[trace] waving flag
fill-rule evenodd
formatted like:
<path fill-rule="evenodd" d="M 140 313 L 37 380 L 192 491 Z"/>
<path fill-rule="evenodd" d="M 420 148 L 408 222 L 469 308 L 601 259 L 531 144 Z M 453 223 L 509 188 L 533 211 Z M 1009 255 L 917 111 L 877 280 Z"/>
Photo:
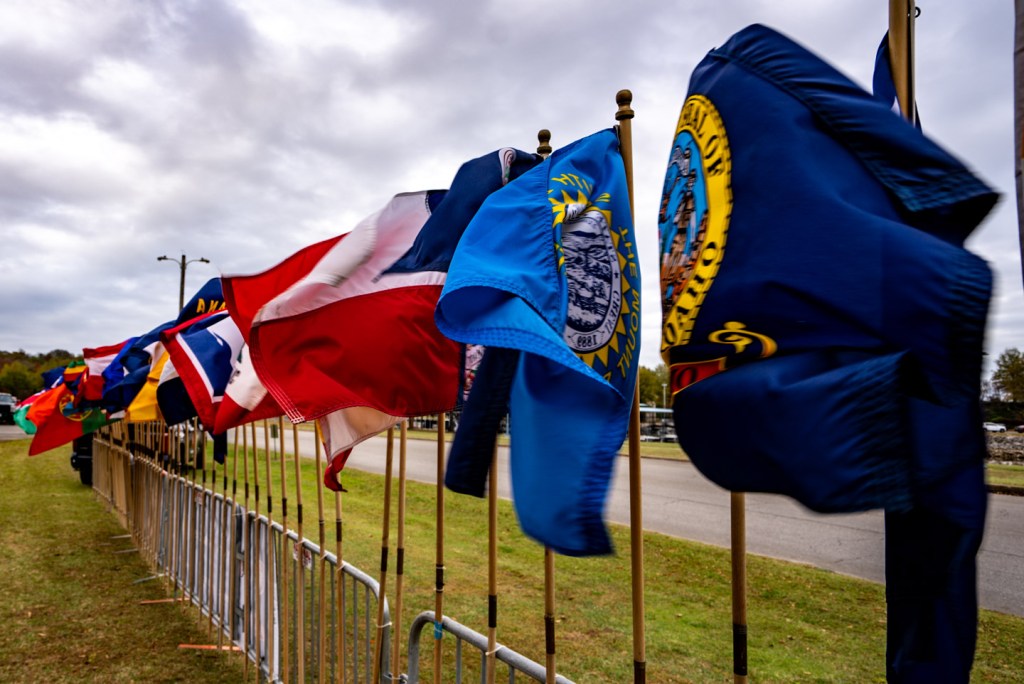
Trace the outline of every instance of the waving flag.
<path fill-rule="evenodd" d="M 126 422 L 149 422 L 165 418 L 160 411 L 157 396 L 157 390 L 162 380 L 169 379 L 173 372 L 173 365 L 169 363 L 169 356 L 160 343 L 144 378 L 143 383 L 127 408 L 125 418 Z"/>
<path fill-rule="evenodd" d="M 81 399 L 89 405 L 96 406 L 101 402 L 106 380 L 104 373 L 110 366 L 120 353 L 133 339 L 117 344 L 94 348 L 87 348 L 83 349 L 84 362 L 87 368 L 87 372 L 81 394 Z"/>
<path fill-rule="evenodd" d="M 455 404 L 460 355 L 458 346 L 441 336 L 433 322 L 433 310 L 444 279 L 444 272 L 428 271 L 400 274 L 383 273 L 409 249 L 442 193 L 419 192 L 396 195 L 384 209 L 364 220 L 329 251 L 305 277 L 260 309 L 250 334 L 250 352 L 258 375 L 293 422 L 318 418 L 343 409 L 368 409 L 391 416 L 390 420 L 447 410 Z M 332 443 L 334 453 L 344 447 Z M 357 422 L 352 428 L 362 432 Z"/>
<path fill-rule="evenodd" d="M 663 355 L 669 367 L 679 443 L 702 473 L 726 489 L 783 493 L 820 512 L 887 509 L 890 681 L 926 681 L 931 671 L 965 680 L 973 657 L 975 620 L 974 555 L 980 543 L 985 511 L 981 472 L 985 448 L 979 406 L 982 343 L 992 276 L 983 261 L 963 249 L 963 242 L 994 205 L 996 194 L 935 143 L 811 53 L 770 29 L 752 25 L 709 54 L 695 69 L 675 133 L 659 223 L 662 255 Z"/>
<path fill-rule="evenodd" d="M 225 388 L 221 402 L 217 408 L 213 430 L 215 435 L 225 433 L 228 429 L 259 420 L 281 416 L 284 412 L 262 384 L 253 367 L 249 353 L 248 345 L 243 343 L 237 357 L 234 361 L 232 373 Z"/>
<path fill-rule="evenodd" d="M 36 455 L 70 442 L 103 426 L 108 422 L 106 414 L 100 408 L 76 409 L 74 402 L 76 393 L 67 385 L 63 383 L 46 391 L 31 404 L 25 418 L 37 428 L 29 449 L 29 456 Z"/>
<path fill-rule="evenodd" d="M 135 339 L 118 353 L 104 372 L 103 406 L 111 414 L 127 409 L 146 384 L 154 362 L 162 358 L 164 350 L 160 337 L 161 333 L 193 319 L 200 315 L 221 310 L 226 307 L 220 277 L 208 280 L 186 304 L 175 320 L 164 323 Z M 154 386 L 159 380 L 158 376 L 154 381 Z M 151 400 L 155 403 L 155 393 Z"/>
<path fill-rule="evenodd" d="M 224 392 L 235 369 L 236 360 L 243 344 L 241 333 L 226 309 L 217 312 L 206 314 L 162 334 L 161 338 L 167 350 L 177 378 L 176 382 L 164 382 L 158 388 L 158 400 L 165 418 L 172 406 L 183 406 L 186 400 L 190 410 L 180 414 L 182 421 L 196 414 L 208 429 L 214 429 L 218 407 L 223 398 Z M 183 399 L 180 392 L 186 393 Z"/>
<path fill-rule="evenodd" d="M 481 496 L 494 442 L 495 411 L 511 406 L 512 486 L 521 527 L 528 535 L 566 555 L 605 554 L 612 549 L 601 516 L 616 454 L 625 437 L 636 378 L 640 322 L 640 282 L 625 173 L 615 133 L 608 129 L 566 146 L 485 201 L 458 244 L 436 315 L 439 328 L 454 340 L 488 347 L 468 398 L 450 456 L 446 484 L 454 490 Z M 565 448 L 565 434 L 573 435 L 572 449 Z"/>

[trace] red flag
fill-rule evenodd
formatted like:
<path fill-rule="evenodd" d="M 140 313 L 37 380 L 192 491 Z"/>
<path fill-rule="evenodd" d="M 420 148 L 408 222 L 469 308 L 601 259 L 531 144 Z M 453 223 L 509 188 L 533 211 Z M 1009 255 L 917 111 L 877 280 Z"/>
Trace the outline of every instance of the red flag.
<path fill-rule="evenodd" d="M 106 424 L 107 420 L 106 414 L 100 409 L 74 410 L 73 405 L 75 394 L 63 383 L 43 393 L 31 404 L 27 418 L 35 425 L 37 429 L 29 448 L 29 455 L 32 456 L 65 444 Z"/>
<path fill-rule="evenodd" d="M 282 416 L 284 412 L 266 389 L 256 374 L 250 358 L 248 345 L 243 344 L 233 372 L 216 412 L 213 430 L 213 434 L 222 434 L 228 429 L 262 419 Z"/>
<path fill-rule="evenodd" d="M 323 424 L 332 457 L 402 418 L 450 410 L 457 399 L 460 347 L 440 334 L 432 316 L 446 276 L 443 271 L 420 270 L 390 273 L 386 270 L 408 251 L 430 213 L 430 193 L 422 192 L 396 195 L 384 209 L 366 219 L 345 236 L 313 245 L 260 275 L 223 278 L 229 311 L 244 331 L 247 320 L 252 322 L 248 335 L 253 364 L 260 379 L 291 420 L 299 422 L 331 415 Z"/>
<path fill-rule="evenodd" d="M 242 334 L 245 342 L 249 344 L 249 336 L 253 321 L 261 307 L 273 298 L 279 295 L 311 271 L 328 251 L 346 236 L 342 235 L 327 239 L 304 248 L 269 269 L 259 273 L 248 275 L 222 276 L 222 288 L 227 308 Z"/>
<path fill-rule="evenodd" d="M 105 383 L 103 372 L 110 364 L 127 342 L 95 348 L 83 348 L 83 357 L 88 371 L 79 394 L 83 400 L 97 402 L 102 400 Z"/>

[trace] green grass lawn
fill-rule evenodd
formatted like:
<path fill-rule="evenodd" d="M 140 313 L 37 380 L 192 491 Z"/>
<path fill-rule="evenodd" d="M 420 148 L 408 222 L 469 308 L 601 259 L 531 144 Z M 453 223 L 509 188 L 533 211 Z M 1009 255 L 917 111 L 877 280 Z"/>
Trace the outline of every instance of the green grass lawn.
<path fill-rule="evenodd" d="M 126 533 L 89 488 L 82 485 L 68 462 L 68 447 L 29 459 L 26 455 L 29 441 L 0 442 L 0 682 L 240 682 L 243 674 L 241 655 L 178 649 L 179 644 L 214 643 L 197 622 L 197 612 L 172 603 L 142 605 L 139 601 L 164 598 L 166 585 L 156 580 L 135 585 L 134 581 L 153 574 L 136 552 L 118 553 L 133 546 L 130 539 L 119 538 Z"/>
<path fill-rule="evenodd" d="M 1024 493 L 1024 465 L 1014 465 L 988 464 L 986 468 L 987 475 L 986 480 L 988 484 L 1020 488 Z"/>
<path fill-rule="evenodd" d="M 238 681 L 238 657 L 177 652 L 177 641 L 203 640 L 205 632 L 170 636 L 168 630 L 186 629 L 197 614 L 168 606 L 137 606 L 139 596 L 160 595 L 163 584 L 132 585 L 130 580 L 148 573 L 134 554 L 110 555 L 128 542 L 110 539 L 122 532 L 67 464 L 64 449 L 28 460 L 25 441 L 0 445 L 0 484 L 5 485 L 0 500 L 0 594 L 6 626 L 0 632 L 0 681 L 60 681 L 85 666 L 84 679 L 110 681 Z M 796 564 L 752 556 L 747 560 L 751 682 L 884 682 L 885 590 L 879 585 Z M 731 681 L 731 625 L 728 551 L 651 533 L 645 535 L 647 681 L 660 683 Z M 559 672 L 578 682 L 624 682 L 632 679 L 629 537 L 626 528 L 612 526 L 616 555 L 588 559 L 556 558 L 556 623 Z M 519 531 L 510 502 L 499 502 L 498 641 L 543 664 L 543 550 Z M 445 612 L 471 628 L 486 634 L 487 596 L 487 501 L 445 492 Z M 402 641 L 413 616 L 434 606 L 435 487 L 409 482 L 407 506 Z M 355 471 L 344 471 L 344 559 L 375 576 L 379 565 L 384 478 Z M 982 610 L 974 682 L 1020 682 L 1020 655 L 1024 650 L 1024 620 Z M 315 539 L 318 515 L 313 461 L 301 460 L 305 534 Z M 393 498 L 389 598 L 394 604 L 397 492 Z M 298 499 L 294 489 L 294 464 L 287 462 L 290 524 L 294 527 Z M 327 493 L 328 549 L 334 550 L 333 526 L 334 494 Z M 274 464 L 274 499 L 280 499 L 279 468 Z M 221 663 L 237 667 L 224 675 L 212 672 Z M 431 671 L 428 640 L 421 672 Z M 95 595 L 89 607 L 78 607 L 86 594 Z M 450 665 L 454 646 L 446 640 L 446 659 Z M 185 673 L 186 666 L 198 667 L 201 674 Z M 259 456 L 260 471 L 265 477 L 264 456 Z"/>

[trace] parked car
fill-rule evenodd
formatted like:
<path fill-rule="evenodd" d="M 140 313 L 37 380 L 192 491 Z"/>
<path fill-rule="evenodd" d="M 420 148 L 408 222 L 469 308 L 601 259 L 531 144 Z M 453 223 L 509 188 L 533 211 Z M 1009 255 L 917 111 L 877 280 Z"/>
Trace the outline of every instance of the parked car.
<path fill-rule="evenodd" d="M 70 459 L 72 468 L 79 472 L 81 482 L 83 485 L 92 486 L 92 457 L 93 433 L 89 433 L 81 437 L 75 439 L 72 443 L 72 451 Z"/>
<path fill-rule="evenodd" d="M 1006 432 L 1006 426 L 1000 423 L 989 422 L 984 422 L 983 427 L 986 431 L 991 432 Z"/>
<path fill-rule="evenodd" d="M 12 394 L 0 392 L 0 424 L 14 424 L 14 407 L 17 403 L 17 399 Z"/>

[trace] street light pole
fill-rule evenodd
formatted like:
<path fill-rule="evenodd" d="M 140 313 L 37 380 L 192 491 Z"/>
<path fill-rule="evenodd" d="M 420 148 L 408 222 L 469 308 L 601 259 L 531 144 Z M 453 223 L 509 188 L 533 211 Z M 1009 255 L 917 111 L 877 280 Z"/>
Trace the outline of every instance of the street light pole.
<path fill-rule="evenodd" d="M 666 391 L 667 383 L 662 383 L 663 395 L 662 408 L 667 408 L 666 395 Z"/>
<path fill-rule="evenodd" d="M 178 311 L 180 312 L 184 307 L 184 301 L 186 269 L 188 264 L 196 262 L 203 263 L 210 263 L 208 259 L 202 257 L 188 261 L 184 252 L 181 256 L 179 264 L 180 270 L 179 301 Z M 156 258 L 159 261 L 167 261 L 176 262 L 178 261 L 165 255 Z"/>

